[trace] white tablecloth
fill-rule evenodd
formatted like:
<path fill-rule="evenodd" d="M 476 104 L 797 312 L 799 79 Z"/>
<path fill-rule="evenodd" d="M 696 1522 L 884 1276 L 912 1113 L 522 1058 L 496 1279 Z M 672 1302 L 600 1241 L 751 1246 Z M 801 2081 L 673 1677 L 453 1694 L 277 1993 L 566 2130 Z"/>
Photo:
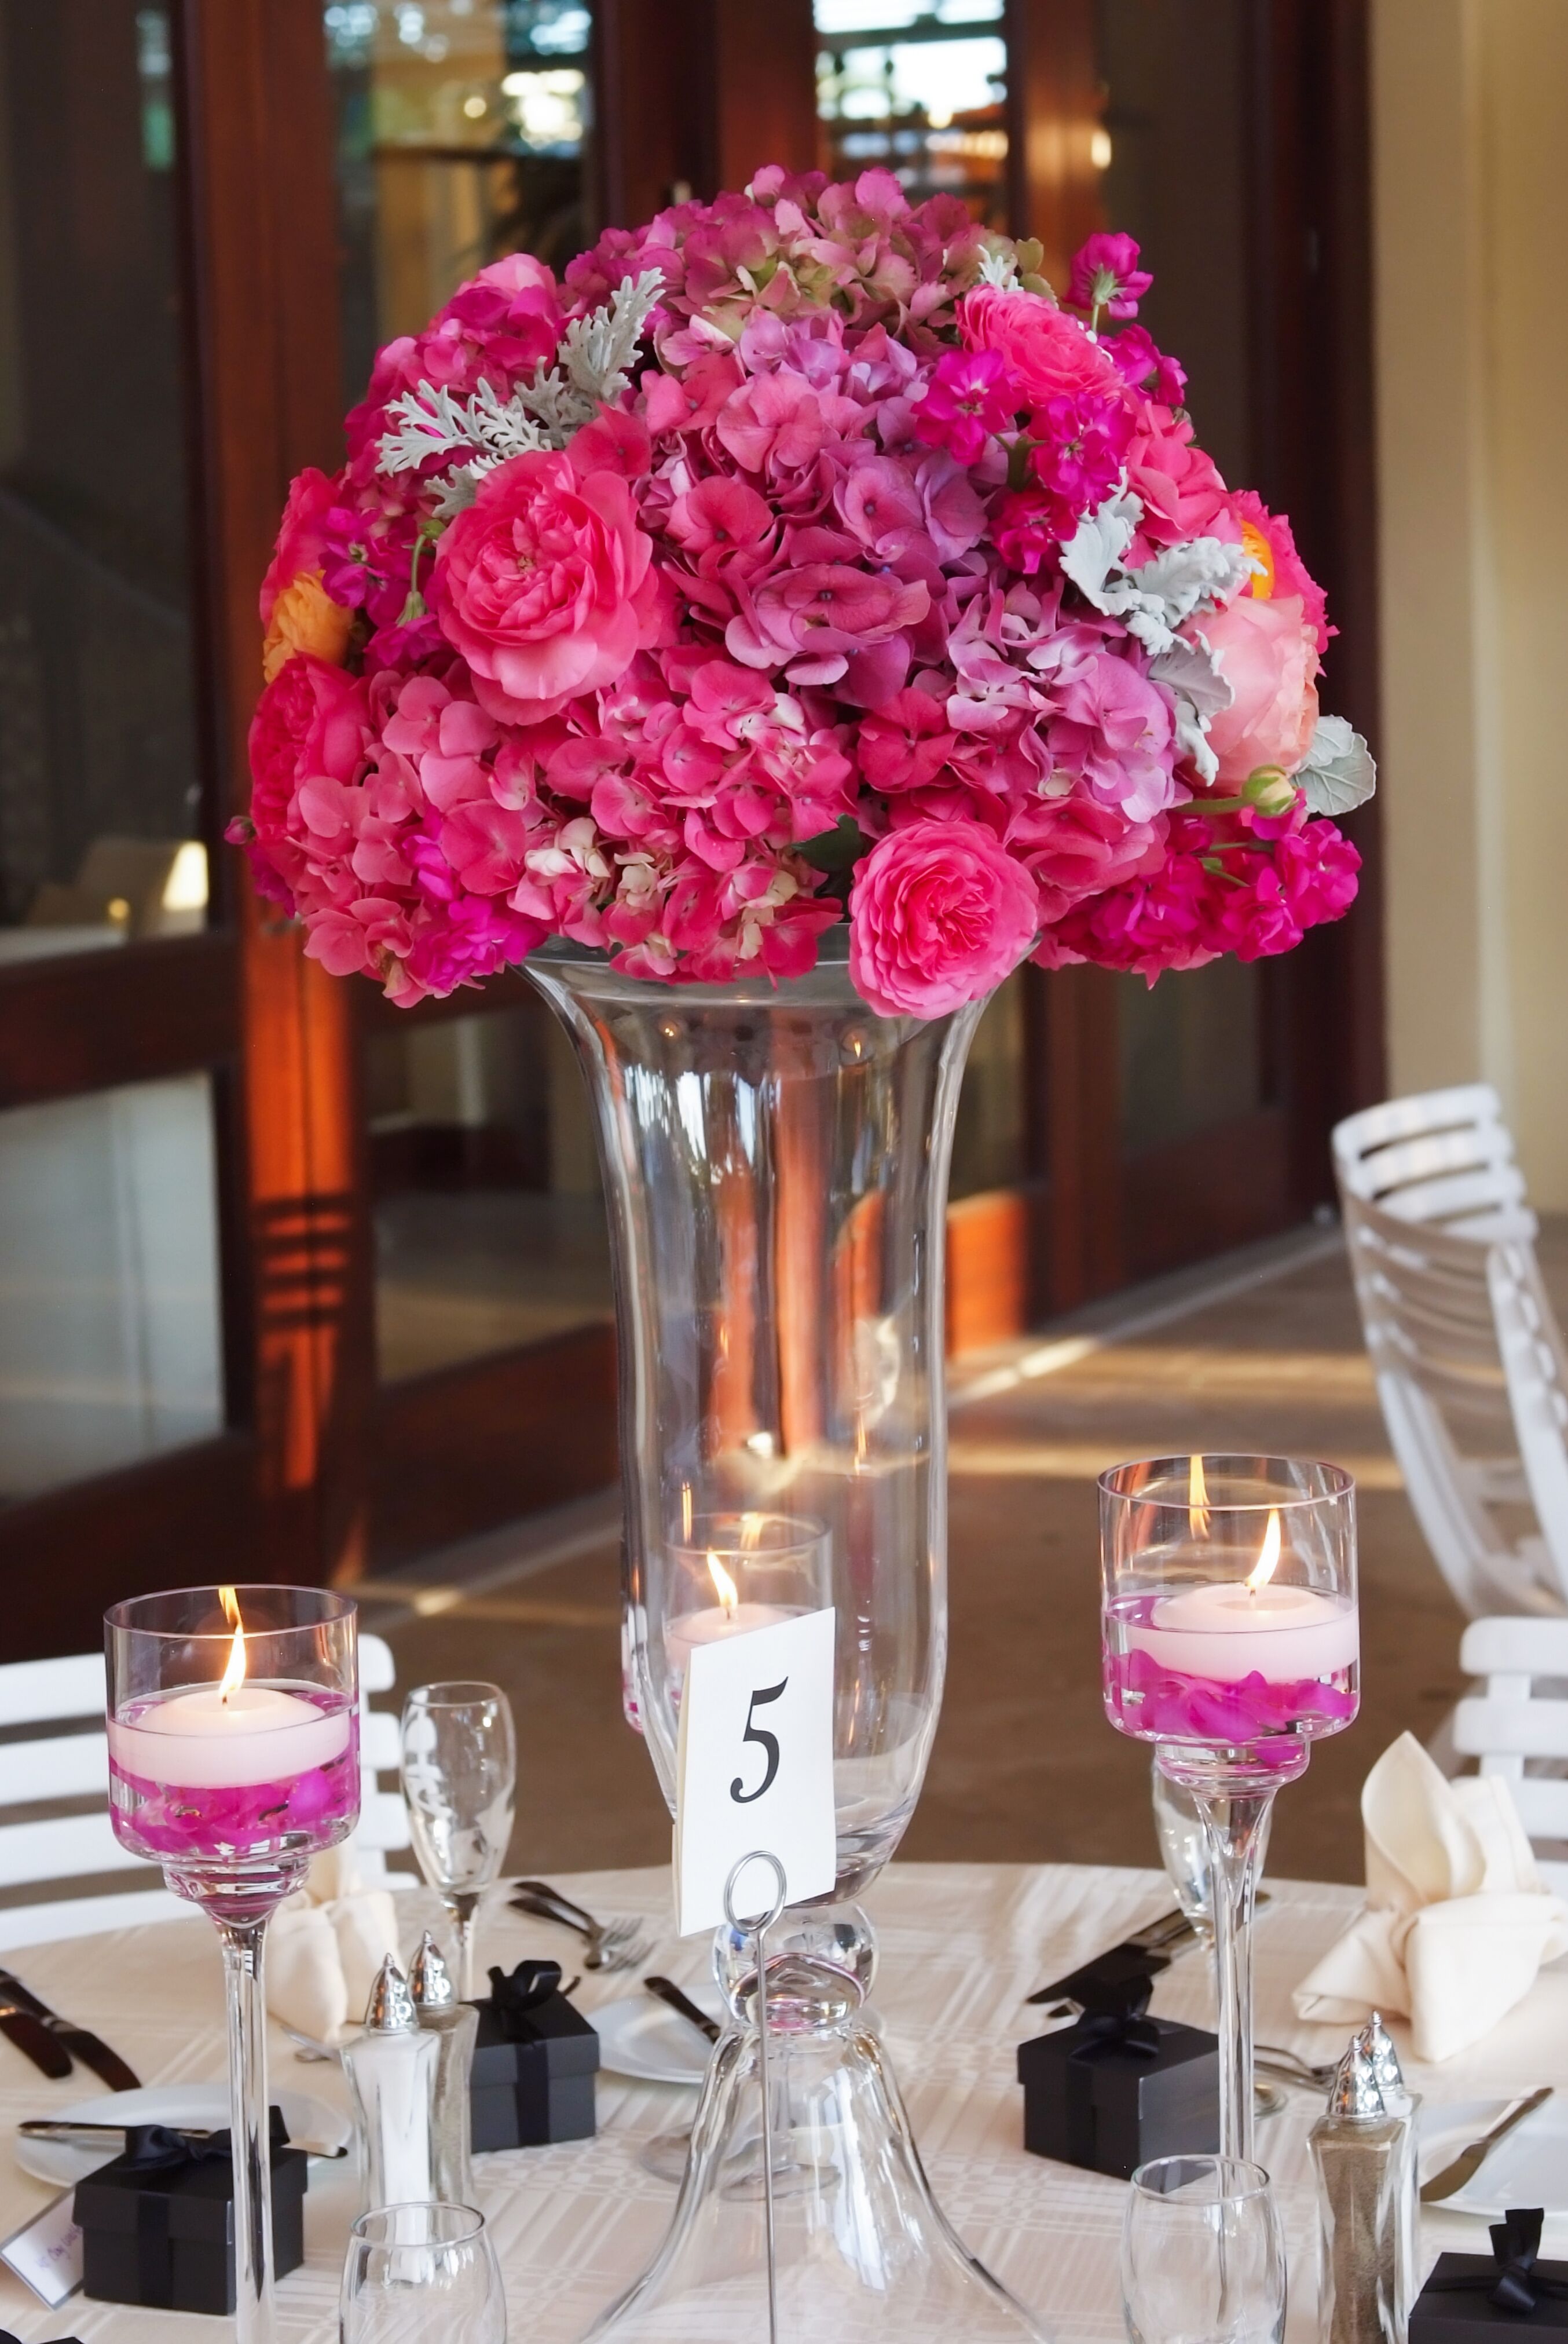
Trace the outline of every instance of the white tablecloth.
<path fill-rule="evenodd" d="M 1171 1905 L 1162 1874 L 1095 1867 L 910 1864 L 895 1864 L 867 1897 L 882 1945 L 877 2001 L 933 2187 L 965 2240 L 1064 2343 L 1122 2336 L 1115 2271 L 1124 2185 L 1025 2155 L 1014 2046 L 1039 2027 L 1025 1995 Z M 478 2159 L 478 2194 L 505 2270 L 512 2338 L 532 2344 L 570 2344 L 653 2254 L 675 2195 L 639 2166 L 639 2147 L 688 2115 L 695 2096 L 602 2074 L 595 2141 Z M 10 1965 L 59 2010 L 103 2033 L 149 2083 L 219 2079 L 225 2072 L 218 1954 L 206 1925 L 195 1920 L 14 1954 Z M 1289 1990 L 1340 1932 L 1359 1894 L 1346 1887 L 1275 1882 L 1257 1931 L 1257 2034 L 1322 2059 L 1342 2048 L 1337 2034 L 1294 2021 Z M 1568 1974 L 1546 1973 L 1529 1999 L 1482 2046 L 1434 2072 L 1407 2067 L 1412 2086 L 1439 2100 L 1568 2081 Z M 350 2169 L 316 2166 L 307 2208 L 307 2262 L 278 2288 L 281 2344 L 333 2344 L 339 2267 L 357 2189 Z M 231 2338 L 228 2322 L 73 2301 L 51 2314 L 7 2274 L 0 2279 L 0 2323 L 27 2340 L 77 2334 L 85 2344 L 162 2344 Z M 1292 2092 L 1287 2111 L 1261 2127 L 1259 2151 L 1277 2183 L 1290 2257 L 1292 2344 L 1313 2335 L 1312 2202 L 1305 2141 L 1318 2103 Z M 646 1913 L 662 1940 L 648 1964 L 689 1983 L 703 1975 L 707 1941 L 672 1938 L 668 1874 L 658 1870 L 584 1874 L 561 1884 L 598 1914 Z M 101 2089 L 90 2074 L 50 2085 L 0 2040 L 0 2119 L 6 2127 Z M 570 1957 L 566 1933 L 497 1907 L 481 1934 L 481 1959 L 509 1965 L 528 1953 Z M 1161 2015 L 1212 2024 L 1207 1963 L 1189 1955 L 1159 1979 L 1153 2007 Z M 344 2085 L 336 2066 L 299 2065 L 274 2030 L 273 2083 L 337 2099 Z M 0 2158 L 0 2236 L 9 2235 L 51 2193 Z M 1426 2218 L 1426 2247 L 1485 2245 L 1478 2226 L 1453 2216 Z M 638 1973 L 584 1978 L 577 1998 L 584 2011 L 638 1988 Z M 432 1911 L 420 1892 L 400 1899 L 411 1944 Z"/>

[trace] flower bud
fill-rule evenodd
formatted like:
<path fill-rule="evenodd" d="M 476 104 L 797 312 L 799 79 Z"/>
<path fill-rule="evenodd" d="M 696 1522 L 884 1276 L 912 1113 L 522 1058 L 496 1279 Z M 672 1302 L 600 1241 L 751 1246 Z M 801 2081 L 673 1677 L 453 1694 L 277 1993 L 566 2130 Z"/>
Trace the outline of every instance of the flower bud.
<path fill-rule="evenodd" d="M 1279 765 L 1266 765 L 1256 769 L 1250 774 L 1241 790 L 1242 800 L 1267 819 L 1276 819 L 1288 815 L 1293 809 L 1298 793 L 1296 784 Z"/>

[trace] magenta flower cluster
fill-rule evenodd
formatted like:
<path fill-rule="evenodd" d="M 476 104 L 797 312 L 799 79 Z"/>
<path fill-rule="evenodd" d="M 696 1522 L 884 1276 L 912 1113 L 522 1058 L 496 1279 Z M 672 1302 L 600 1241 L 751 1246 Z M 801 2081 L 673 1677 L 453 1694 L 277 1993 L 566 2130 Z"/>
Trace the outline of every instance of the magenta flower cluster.
<path fill-rule="evenodd" d="M 1289 783 L 1312 753 L 1325 619 L 1285 522 L 1224 484 L 1178 408 L 1185 378 L 1132 318 L 1150 280 L 1130 237 L 1091 238 L 1060 307 L 1038 276 L 1039 253 L 981 228 L 950 197 L 913 207 L 886 172 L 842 187 L 768 169 L 743 193 L 673 207 L 637 232 L 610 231 L 557 281 L 527 255 L 498 261 L 453 297 L 427 329 L 381 351 L 339 475 L 297 480 L 262 597 L 267 681 L 251 732 L 251 813 L 236 826 L 262 889 L 304 919 L 309 952 L 337 974 L 369 973 L 400 1003 L 475 982 L 558 935 L 612 953 L 632 975 L 675 980 L 804 971 L 825 928 L 848 918 L 853 977 L 875 1009 L 933 1016 L 986 991 L 1031 952 L 1048 967 L 1084 960 L 1144 974 L 1282 951 L 1352 899 L 1357 854 Z M 568 334 L 639 283 L 652 283 L 637 361 L 571 429 L 454 449 L 436 432 L 441 415 L 520 413 Z M 412 401 L 430 422 L 429 457 L 395 465 L 386 452 Z"/>

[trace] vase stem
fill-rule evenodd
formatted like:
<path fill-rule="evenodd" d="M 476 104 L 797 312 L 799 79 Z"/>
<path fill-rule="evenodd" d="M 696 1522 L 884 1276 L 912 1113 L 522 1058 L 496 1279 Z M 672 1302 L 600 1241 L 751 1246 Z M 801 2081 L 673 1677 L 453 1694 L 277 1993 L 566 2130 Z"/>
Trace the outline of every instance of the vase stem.
<path fill-rule="evenodd" d="M 1220 2155 L 1250 2163 L 1253 2159 L 1254 2103 L 1252 2016 L 1252 1918 L 1268 1816 L 1274 1793 L 1271 1790 L 1231 1793 L 1209 1789 L 1193 1792 L 1208 1841 L 1213 1908 L 1220 2072 Z"/>
<path fill-rule="evenodd" d="M 223 1947 L 227 2014 L 234 2200 L 236 2344 L 274 2344 L 270 2127 L 263 1973 L 263 1952 L 267 1915 L 236 1922 L 213 1915 Z"/>

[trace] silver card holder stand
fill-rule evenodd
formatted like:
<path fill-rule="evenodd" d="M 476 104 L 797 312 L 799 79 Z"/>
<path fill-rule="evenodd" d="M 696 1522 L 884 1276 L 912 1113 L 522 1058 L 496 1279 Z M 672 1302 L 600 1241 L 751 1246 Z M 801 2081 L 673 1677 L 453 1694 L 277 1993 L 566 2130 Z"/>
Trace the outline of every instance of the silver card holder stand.
<path fill-rule="evenodd" d="M 769 1851 L 757 1850 L 737 1861 L 727 1878 L 724 1894 L 725 1916 L 738 1935 L 752 1938 L 756 1965 L 755 2014 L 758 2032 L 758 2065 L 761 2107 L 761 2140 L 766 2242 L 769 2344 L 779 2344 L 773 2177 L 774 2166 L 772 2118 L 769 2075 L 767 1985 L 764 1941 L 767 1931 L 779 1920 L 787 1902 L 787 1876 L 783 1865 Z M 777 1883 L 772 1904 L 759 1915 L 743 1916 L 735 1911 L 734 1897 L 739 1877 L 752 1863 L 769 1865 Z"/>

